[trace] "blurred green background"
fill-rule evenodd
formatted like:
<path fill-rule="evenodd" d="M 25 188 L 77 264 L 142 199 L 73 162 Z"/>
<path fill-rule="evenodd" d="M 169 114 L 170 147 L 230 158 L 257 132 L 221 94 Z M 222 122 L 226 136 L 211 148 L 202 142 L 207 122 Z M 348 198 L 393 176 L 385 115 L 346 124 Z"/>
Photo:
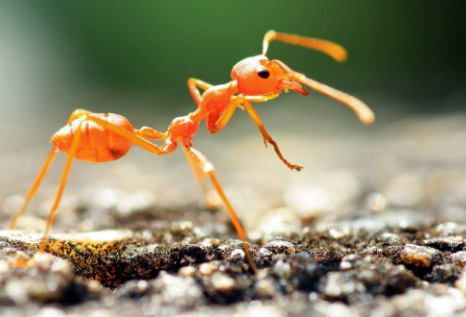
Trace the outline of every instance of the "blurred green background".
<path fill-rule="evenodd" d="M 12 95 L 8 100 L 9 104 L 17 102 L 19 93 L 29 95 L 32 100 L 45 100 L 47 104 L 73 108 L 72 103 L 90 91 L 98 91 L 125 96 L 137 94 L 161 100 L 169 107 L 187 106 L 191 102 L 185 81 L 191 76 L 216 84 L 228 82 L 232 65 L 244 58 L 259 54 L 264 33 L 269 29 L 331 40 L 341 44 L 349 50 L 349 61 L 340 65 L 321 53 L 276 42 L 271 45 L 268 56 L 281 59 L 295 69 L 304 72 L 310 77 L 361 97 L 376 95 L 406 101 L 395 105 L 389 103 L 385 106 L 422 113 L 433 110 L 442 112 L 462 110 L 465 95 L 466 83 L 466 35 L 461 1 L 368 1 L 82 1 L 68 2 L 46 1 L 1 1 L 0 6 L 0 39 L 1 94 Z M 111 110 L 104 105 L 91 106 L 87 108 Z M 131 106 L 143 109 L 149 105 L 140 103 Z M 383 105 L 374 104 L 375 111 L 382 109 Z"/>

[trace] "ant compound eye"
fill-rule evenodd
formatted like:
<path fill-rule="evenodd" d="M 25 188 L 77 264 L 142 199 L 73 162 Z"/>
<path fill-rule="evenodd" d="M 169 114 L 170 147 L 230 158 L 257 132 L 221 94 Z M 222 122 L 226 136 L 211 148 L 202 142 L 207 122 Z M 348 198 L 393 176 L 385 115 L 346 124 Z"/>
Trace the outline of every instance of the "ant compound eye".
<path fill-rule="evenodd" d="M 262 69 L 258 71 L 258 76 L 264 79 L 265 79 L 269 78 L 270 74 L 270 72 L 266 69 Z"/>

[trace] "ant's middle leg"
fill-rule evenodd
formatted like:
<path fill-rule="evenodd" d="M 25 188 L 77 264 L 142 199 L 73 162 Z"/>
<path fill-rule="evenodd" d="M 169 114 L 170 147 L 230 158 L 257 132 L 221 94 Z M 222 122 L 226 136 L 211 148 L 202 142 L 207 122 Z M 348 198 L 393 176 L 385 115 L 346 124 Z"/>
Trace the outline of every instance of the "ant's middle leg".
<path fill-rule="evenodd" d="M 220 206 L 220 202 L 219 198 L 217 194 L 214 190 L 210 189 L 206 181 L 205 173 L 199 165 L 199 163 L 194 159 L 192 155 L 189 154 L 185 147 L 182 147 L 183 151 L 188 162 L 194 175 L 196 180 L 200 186 L 201 190 L 204 200 L 206 208 L 213 211 L 218 210 Z"/>
<path fill-rule="evenodd" d="M 249 263 L 252 271 L 256 274 L 257 270 L 254 261 L 248 245 L 246 233 L 232 206 L 228 200 L 215 174 L 215 168 L 200 152 L 195 149 L 191 147 L 186 147 L 186 152 L 190 155 L 203 171 L 210 179 L 214 188 L 225 206 L 232 222 L 237 232 L 239 237 L 243 242 L 243 246 Z"/>

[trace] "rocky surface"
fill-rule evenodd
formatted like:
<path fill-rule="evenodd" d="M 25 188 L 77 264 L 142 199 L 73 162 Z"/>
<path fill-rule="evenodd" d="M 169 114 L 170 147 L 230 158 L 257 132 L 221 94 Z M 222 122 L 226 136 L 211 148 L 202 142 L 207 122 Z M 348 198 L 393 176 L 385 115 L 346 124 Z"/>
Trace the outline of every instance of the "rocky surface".
<path fill-rule="evenodd" d="M 139 164 L 122 163 L 127 173 L 120 173 L 117 164 L 106 177 L 93 170 L 93 177 L 115 181 L 89 184 L 87 180 L 74 179 L 67 190 L 45 255 L 35 255 L 54 188 L 53 183 L 43 185 L 45 189 L 19 223 L 18 231 L 0 231 L 0 310 L 2 316 L 220 316 L 453 316 L 466 314 L 466 186 L 466 148 L 458 145 L 466 140 L 466 117 L 447 117 L 397 122 L 370 135 L 355 133 L 346 137 L 326 136 L 313 138 L 313 150 L 302 147 L 296 135 L 277 137 L 288 157 L 297 158 L 308 168 L 299 174 L 294 174 L 282 167 L 271 151 L 259 150 L 260 139 L 238 141 L 232 148 L 257 157 L 271 156 L 270 161 L 230 162 L 231 174 L 224 173 L 225 160 L 234 150 L 217 145 L 222 151 L 213 159 L 229 196 L 248 230 L 250 246 L 259 271 L 255 276 L 249 269 L 242 246 L 223 210 L 209 211 L 198 201 L 191 200 L 199 193 L 192 193 L 193 182 L 186 185 L 175 180 L 184 180 L 189 168 L 177 175 L 178 165 L 164 171 L 164 165 L 155 172 L 146 162 L 147 169 L 138 168 Z M 30 174 L 17 191 L 4 193 L 0 225 L 6 227 L 12 213 L 22 201 L 16 194 L 29 185 Z M 136 178 L 139 187 L 127 181 Z M 157 185 L 152 178 L 146 175 L 157 175 Z M 269 169 L 274 171 L 274 177 L 270 177 Z"/>

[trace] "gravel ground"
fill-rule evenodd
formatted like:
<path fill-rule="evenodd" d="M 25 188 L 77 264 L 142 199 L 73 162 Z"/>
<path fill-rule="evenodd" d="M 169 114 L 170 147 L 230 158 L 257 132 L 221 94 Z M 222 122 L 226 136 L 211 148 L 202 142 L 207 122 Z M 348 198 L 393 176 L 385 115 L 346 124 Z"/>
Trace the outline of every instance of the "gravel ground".
<path fill-rule="evenodd" d="M 75 164 L 48 247 L 48 253 L 36 258 L 30 267 L 21 267 L 34 255 L 61 168 L 54 169 L 15 232 L 0 231 L 0 308 L 2 316 L 203 316 L 233 315 L 245 316 L 453 316 L 466 314 L 466 250 L 465 246 L 466 230 L 466 116 L 457 116 L 414 118 L 381 124 L 379 128 L 356 127 L 353 121 L 348 128 L 333 132 L 331 127 L 316 135 L 301 135 L 298 131 L 305 129 L 314 131 L 322 128 L 318 121 L 298 123 L 286 131 L 275 123 L 269 130 L 289 160 L 305 166 L 304 172 L 293 173 L 281 165 L 271 149 L 263 149 L 259 133 L 252 129 L 238 132 L 234 128 L 224 136 L 230 142 L 201 140 L 194 144 L 214 162 L 227 193 L 248 231 L 250 246 L 259 270 L 257 275 L 251 274 L 242 248 L 224 210 L 210 211 L 205 208 L 181 154 L 168 161 L 157 158 L 157 165 L 141 151 L 120 162 L 106 165 Z M 0 224 L 4 229 L 41 164 L 38 150 L 44 158 L 48 149 L 39 145 L 19 154 L 1 155 L 2 210 Z M 337 120 L 336 127 L 350 121 Z"/>

